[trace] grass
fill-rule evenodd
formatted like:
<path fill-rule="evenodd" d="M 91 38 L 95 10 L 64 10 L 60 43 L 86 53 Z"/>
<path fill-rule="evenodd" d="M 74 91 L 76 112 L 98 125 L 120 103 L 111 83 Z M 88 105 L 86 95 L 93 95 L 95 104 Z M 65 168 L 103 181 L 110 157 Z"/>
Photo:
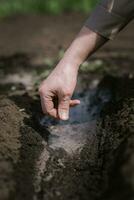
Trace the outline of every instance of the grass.
<path fill-rule="evenodd" d="M 28 13 L 44 13 L 57 14 L 61 13 L 65 11 L 74 11 L 89 12 L 96 4 L 98 0 L 0 0 L 0 17 L 3 17 L 19 13 L 23 14 Z"/>

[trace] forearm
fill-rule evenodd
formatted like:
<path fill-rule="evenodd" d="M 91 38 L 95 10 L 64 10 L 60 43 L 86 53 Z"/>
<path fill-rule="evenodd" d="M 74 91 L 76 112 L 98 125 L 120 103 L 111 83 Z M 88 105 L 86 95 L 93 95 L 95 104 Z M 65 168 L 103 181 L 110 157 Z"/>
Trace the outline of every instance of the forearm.
<path fill-rule="evenodd" d="M 134 0 L 102 0 L 102 4 L 98 6 L 89 19 L 85 24 L 85 25 L 81 30 L 72 43 L 65 53 L 63 57 L 56 67 L 47 78 L 48 79 L 44 80 L 40 86 L 39 91 L 41 99 L 41 103 L 43 112 L 48 114 L 58 119 L 67 120 L 69 116 L 69 110 L 70 106 L 74 106 L 80 103 L 79 99 L 71 100 L 76 84 L 77 80 L 77 74 L 80 64 L 89 56 L 104 44 L 107 40 L 112 38 L 125 26 L 128 21 L 132 19 L 133 15 L 134 7 Z M 54 99 L 58 99 L 58 104 L 55 105 Z M 123 8 L 127 5 L 127 9 Z M 124 15 L 126 19 L 124 22 Z"/>
<path fill-rule="evenodd" d="M 79 67 L 82 62 L 89 56 L 104 44 L 107 40 L 107 39 L 99 35 L 88 28 L 84 26 L 81 30 L 65 53 L 63 58 L 61 60 L 59 64 L 59 65 L 64 66 L 70 66 L 76 69 L 77 71 Z"/>
<path fill-rule="evenodd" d="M 97 7 L 95 9 L 91 14 L 89 18 L 86 22 L 84 27 L 83 27 L 78 35 L 67 50 L 63 58 L 60 62 L 58 66 L 61 64 L 61 66 L 73 66 L 73 68 L 78 69 L 81 63 L 85 60 L 88 55 L 90 55 L 94 52 L 100 47 L 109 39 L 113 39 L 118 32 L 134 18 L 134 1 L 132 0 L 101 0 Z M 125 7 L 126 9 L 123 8 Z"/>
<path fill-rule="evenodd" d="M 90 55 L 106 42 L 107 39 L 105 39 L 89 29 L 90 28 L 83 27 L 70 46 L 65 53 L 63 58 L 61 60 L 56 67 L 47 78 L 40 86 L 39 91 L 41 98 L 42 109 L 44 113 L 47 113 L 52 116 L 63 120 L 67 120 L 69 116 L 69 108 L 70 106 L 74 106 L 80 104 L 80 100 L 76 99 L 71 100 L 77 81 L 77 75 L 78 69 L 81 63 L 85 60 L 88 55 Z M 58 99 L 58 104 L 56 107 L 54 102 L 54 98 Z"/>

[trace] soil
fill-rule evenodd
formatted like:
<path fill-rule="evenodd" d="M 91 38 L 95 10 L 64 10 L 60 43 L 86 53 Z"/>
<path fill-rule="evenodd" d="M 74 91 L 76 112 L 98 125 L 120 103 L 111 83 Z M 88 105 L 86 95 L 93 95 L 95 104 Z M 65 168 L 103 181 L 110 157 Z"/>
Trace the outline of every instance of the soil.
<path fill-rule="evenodd" d="M 42 62 L 43 57 L 54 57 L 58 56 L 59 49 L 63 49 L 67 48 L 75 36 L 78 32 L 89 15 L 84 15 L 81 13 L 65 13 L 67 14 L 54 16 L 40 15 L 13 16 L 9 18 L 1 19 L 0 22 L 0 55 L 9 56 L 19 53 L 28 55 L 32 56 L 33 62 Z M 133 55 L 134 48 L 132 44 L 133 42 L 133 38 L 134 22 L 131 22 L 116 38 L 115 40 L 110 42 L 98 51 L 97 54 L 104 56 L 112 55 L 117 56 L 121 54 Z"/>
<path fill-rule="evenodd" d="M 116 87 L 115 93 L 117 99 L 106 104 L 101 111 L 101 115 L 96 122 L 90 121 L 72 125 L 54 125 L 49 129 L 39 123 L 42 117 L 40 108 L 39 97 L 35 100 L 28 94 L 6 97 L 1 97 L 0 104 L 0 108 L 1 116 L 0 120 L 1 132 L 0 138 L 1 144 L 1 154 L 0 152 L 1 162 L 0 168 L 1 176 L 1 189 L 0 191 L 2 199 L 76 199 L 133 199 L 134 191 L 133 179 L 134 173 L 133 169 L 134 161 L 133 153 L 134 151 L 133 125 L 134 109 L 133 87 L 134 80 L 125 79 L 116 79 L 112 77 L 111 78 Z M 66 143 L 63 143 L 63 135 L 67 134 L 66 127 L 71 131 L 71 136 L 66 135 Z M 107 81 L 107 77 L 101 82 L 97 92 L 99 92 Z M 51 142 L 52 135 L 60 137 L 62 143 L 57 142 L 57 138 L 53 139 L 54 146 Z M 70 150 L 70 143 L 69 136 L 73 140 L 73 144 L 77 147 Z M 122 94 L 121 90 L 124 86 L 124 80 L 125 80 L 125 89 Z M 55 135 L 57 130 L 60 135 Z M 77 143 L 81 143 L 80 147 Z M 81 134 L 80 139 L 78 136 Z M 118 100 L 118 94 L 120 97 Z"/>
<path fill-rule="evenodd" d="M 43 28 L 43 21 L 49 24 L 48 33 L 53 29 L 56 40 L 58 44 L 66 45 L 70 39 L 61 42 L 62 37 L 57 37 L 60 31 L 64 29 L 64 37 L 71 38 L 80 26 L 80 24 L 85 17 L 79 14 L 73 15 L 57 16 L 55 25 L 57 29 L 53 26 L 54 17 L 44 16 L 23 16 L 6 19 L 1 22 L 1 27 L 5 27 L 0 34 L 4 38 L 0 42 L 4 47 L 0 54 L 1 79 L 0 90 L 0 200 L 90 200 L 134 200 L 134 92 L 134 82 L 133 59 L 132 52 L 133 46 L 131 41 L 132 37 L 133 25 L 130 26 L 131 31 L 124 32 L 119 43 L 110 44 L 91 58 L 90 64 L 96 66 L 96 61 L 101 61 L 102 67 L 91 70 L 81 68 L 76 91 L 74 95 L 81 99 L 81 105 L 71 110 L 70 115 L 70 120 L 64 123 L 60 121 L 55 120 L 43 115 L 37 90 L 38 81 L 41 80 L 37 77 L 42 75 L 42 71 L 48 72 L 50 69 L 48 65 L 43 63 L 42 54 L 44 50 L 34 48 L 36 47 L 42 47 L 33 40 L 34 45 L 23 43 L 28 37 L 26 32 L 32 33 L 36 26 L 40 27 L 35 34 L 39 40 L 41 26 Z M 18 43 L 19 33 L 15 43 L 10 42 L 10 52 L 3 42 L 7 40 L 11 32 L 15 33 L 17 28 L 26 22 L 28 30 L 25 29 L 20 31 L 24 38 L 20 38 L 24 48 Z M 49 51 L 48 55 L 54 57 L 58 45 L 53 48 L 51 37 L 47 41 L 49 47 Z M 28 27 L 32 20 L 35 22 L 32 27 Z M 33 51 L 36 56 L 36 63 L 32 55 Z M 64 19 L 70 26 L 65 27 Z M 76 19 L 70 23 L 71 18 Z M 67 34 L 66 28 L 71 34 Z M 4 29 L 8 31 L 4 35 Z M 124 42 L 127 46 L 122 43 L 122 37 Z M 48 45 L 43 45 L 46 49 Z M 22 55 L 21 47 L 24 51 Z"/>

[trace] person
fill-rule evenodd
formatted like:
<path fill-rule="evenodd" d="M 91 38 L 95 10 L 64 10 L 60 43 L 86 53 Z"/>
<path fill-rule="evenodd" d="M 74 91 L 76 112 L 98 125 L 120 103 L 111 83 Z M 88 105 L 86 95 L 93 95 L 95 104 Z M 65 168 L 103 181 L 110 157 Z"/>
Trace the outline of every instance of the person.
<path fill-rule="evenodd" d="M 77 105 L 81 102 L 77 99 L 71 100 L 76 84 L 77 80 L 78 70 L 80 65 L 86 58 L 92 54 L 109 40 L 114 38 L 120 30 L 121 31 L 134 17 L 134 0 L 102 0 L 97 6 L 85 23 L 78 34 L 69 47 L 66 51 L 63 57 L 60 61 L 55 68 L 47 78 L 47 79 L 42 82 L 39 88 L 39 92 L 41 100 L 42 109 L 44 113 L 46 113 L 55 118 L 63 120 L 67 120 L 69 117 L 69 107 Z M 55 99 L 58 99 L 57 106 L 55 106 Z"/>

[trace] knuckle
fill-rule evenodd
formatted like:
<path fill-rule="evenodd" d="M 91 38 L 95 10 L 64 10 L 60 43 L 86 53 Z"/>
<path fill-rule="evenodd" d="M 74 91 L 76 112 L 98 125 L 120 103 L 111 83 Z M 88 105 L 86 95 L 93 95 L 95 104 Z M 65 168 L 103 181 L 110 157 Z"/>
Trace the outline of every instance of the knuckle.
<path fill-rule="evenodd" d="M 71 94 L 70 90 L 66 90 L 64 91 L 63 92 L 63 98 L 68 99 L 70 99 Z"/>
<path fill-rule="evenodd" d="M 48 110 L 47 113 L 48 115 L 52 116 L 52 112 Z"/>
<path fill-rule="evenodd" d="M 46 89 L 45 85 L 41 85 L 39 88 L 39 90 L 38 90 L 40 95 L 43 95 L 45 93 Z"/>
<path fill-rule="evenodd" d="M 61 106 L 59 109 L 59 113 L 60 112 L 66 111 L 67 113 L 68 109 L 68 106 L 67 105 L 63 105 L 65 106 Z"/>
<path fill-rule="evenodd" d="M 42 109 L 44 114 L 48 114 L 48 116 L 50 112 L 48 111 L 47 107 L 43 107 Z"/>
<path fill-rule="evenodd" d="M 45 105 L 44 109 L 46 114 L 51 115 L 51 110 L 48 105 L 45 104 Z"/>
<path fill-rule="evenodd" d="M 64 96 L 62 99 L 63 104 L 64 103 L 64 101 L 66 106 L 66 102 L 70 101 L 70 96 Z"/>
<path fill-rule="evenodd" d="M 41 85 L 38 90 L 39 92 L 39 94 L 43 94 L 43 87 Z"/>

